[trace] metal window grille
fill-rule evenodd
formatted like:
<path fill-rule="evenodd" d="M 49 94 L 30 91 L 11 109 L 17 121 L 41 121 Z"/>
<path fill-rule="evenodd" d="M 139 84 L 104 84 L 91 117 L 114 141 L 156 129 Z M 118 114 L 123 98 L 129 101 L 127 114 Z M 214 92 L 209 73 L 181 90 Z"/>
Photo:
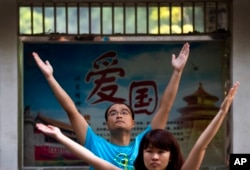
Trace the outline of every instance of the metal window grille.
<path fill-rule="evenodd" d="M 80 37 L 86 35 L 89 37 L 91 35 L 110 36 L 123 35 L 121 36 L 150 35 L 158 35 L 162 36 L 169 35 L 200 35 L 216 33 L 228 33 L 230 28 L 230 0 L 198 1 L 199 0 L 188 1 L 166 1 L 128 2 L 97 2 L 53 1 L 20 0 L 18 3 L 19 15 L 19 23 L 18 36 L 25 36 L 48 35 L 55 34 L 72 35 Z"/>

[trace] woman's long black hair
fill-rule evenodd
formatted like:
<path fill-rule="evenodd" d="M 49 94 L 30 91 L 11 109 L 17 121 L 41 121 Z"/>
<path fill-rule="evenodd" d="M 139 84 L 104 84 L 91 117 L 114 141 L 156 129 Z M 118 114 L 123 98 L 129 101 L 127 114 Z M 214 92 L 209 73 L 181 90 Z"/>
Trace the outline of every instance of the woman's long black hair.
<path fill-rule="evenodd" d="M 182 154 L 180 150 L 180 147 L 175 137 L 169 132 L 165 130 L 161 129 L 154 129 L 144 135 L 140 144 L 138 155 L 134 163 L 135 170 L 147 170 L 144 163 L 143 156 L 143 150 L 144 150 L 150 146 L 161 149 L 165 150 L 170 151 L 170 160 L 168 165 L 165 170 L 180 170 L 182 165 L 183 165 L 184 161 Z"/>

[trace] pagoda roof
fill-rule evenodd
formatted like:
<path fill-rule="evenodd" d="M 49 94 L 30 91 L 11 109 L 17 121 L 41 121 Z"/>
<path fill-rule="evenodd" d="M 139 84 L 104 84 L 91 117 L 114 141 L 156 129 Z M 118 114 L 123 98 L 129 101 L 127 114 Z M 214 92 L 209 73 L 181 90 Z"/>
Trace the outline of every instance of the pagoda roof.
<path fill-rule="evenodd" d="M 41 122 L 48 125 L 52 125 L 61 129 L 68 130 L 68 131 L 72 131 L 72 132 L 74 131 L 71 125 L 57 120 L 53 119 L 50 118 L 45 116 L 40 113 L 38 113 L 35 119 L 36 122 Z"/>
<path fill-rule="evenodd" d="M 189 105 L 185 107 L 180 108 L 177 110 L 181 113 L 185 113 L 184 114 L 195 111 L 200 110 L 206 111 L 204 110 L 211 111 L 216 111 L 216 113 L 219 109 L 218 107 L 211 105 L 200 105 L 196 104 L 198 105 Z"/>
<path fill-rule="evenodd" d="M 204 90 L 203 85 L 200 81 L 197 91 L 196 91 L 192 94 L 184 97 L 183 100 L 187 102 L 191 100 L 196 99 L 198 97 L 204 98 L 204 99 L 213 101 L 215 102 L 219 100 L 220 99 L 216 96 L 210 94 Z"/>

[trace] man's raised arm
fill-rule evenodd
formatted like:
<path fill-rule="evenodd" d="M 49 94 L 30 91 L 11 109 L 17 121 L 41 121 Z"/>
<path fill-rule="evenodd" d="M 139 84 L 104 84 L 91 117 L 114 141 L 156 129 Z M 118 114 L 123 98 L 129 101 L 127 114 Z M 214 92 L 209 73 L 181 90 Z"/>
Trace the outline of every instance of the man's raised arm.
<path fill-rule="evenodd" d="M 62 107 L 66 112 L 73 128 L 80 143 L 84 145 L 87 130 L 88 124 L 84 117 L 79 113 L 74 103 L 70 97 L 60 85 L 56 80 L 53 75 L 53 68 L 48 61 L 43 62 L 37 53 L 33 52 L 32 54 L 34 57 L 36 63 L 46 79 L 48 83 L 56 98 Z"/>
<path fill-rule="evenodd" d="M 174 68 L 173 73 L 167 87 L 166 88 L 162 96 L 160 103 L 159 108 L 152 120 L 151 123 L 152 129 L 164 129 L 166 125 L 169 116 L 169 112 L 170 112 L 176 96 L 178 90 L 181 77 L 182 73 L 187 61 L 189 54 L 189 43 L 185 43 L 178 57 L 176 59 L 176 57 L 173 53 L 172 56 L 172 67 Z"/>

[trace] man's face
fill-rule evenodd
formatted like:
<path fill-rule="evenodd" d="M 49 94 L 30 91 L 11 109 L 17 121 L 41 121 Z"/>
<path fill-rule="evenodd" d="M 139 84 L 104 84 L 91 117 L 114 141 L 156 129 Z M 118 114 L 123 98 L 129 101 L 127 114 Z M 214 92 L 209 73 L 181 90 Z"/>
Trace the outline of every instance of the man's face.
<path fill-rule="evenodd" d="M 107 117 L 107 126 L 109 130 L 115 130 L 119 129 L 126 130 L 130 131 L 134 126 L 135 123 L 132 117 L 132 114 L 130 110 L 126 105 L 122 104 L 115 104 L 108 110 Z"/>

